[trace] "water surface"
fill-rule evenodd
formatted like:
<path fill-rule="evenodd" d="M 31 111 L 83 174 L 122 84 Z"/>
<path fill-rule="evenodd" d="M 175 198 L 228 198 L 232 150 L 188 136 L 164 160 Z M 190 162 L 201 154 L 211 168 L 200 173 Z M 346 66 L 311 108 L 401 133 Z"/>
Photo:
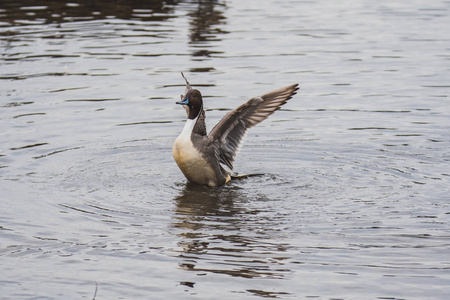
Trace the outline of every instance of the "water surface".
<path fill-rule="evenodd" d="M 93 1 L 40 1 L 38 6 L 27 1 L 3 1 L 0 5 L 0 263 L 0 299 L 92 299 L 97 288 L 95 299 L 447 299 L 450 295 L 450 189 L 450 105 L 449 101 L 450 41 L 448 34 L 450 15 L 447 1 L 338 2 L 282 1 L 146 1 L 125 2 Z M 298 82 L 302 89 L 284 108 L 250 131 L 235 163 L 236 172 L 264 174 L 214 189 L 187 184 L 172 158 L 171 144 L 184 126 L 185 111 L 174 103 L 185 90 L 181 70 L 204 95 L 208 129 L 226 113 L 251 97 Z"/>

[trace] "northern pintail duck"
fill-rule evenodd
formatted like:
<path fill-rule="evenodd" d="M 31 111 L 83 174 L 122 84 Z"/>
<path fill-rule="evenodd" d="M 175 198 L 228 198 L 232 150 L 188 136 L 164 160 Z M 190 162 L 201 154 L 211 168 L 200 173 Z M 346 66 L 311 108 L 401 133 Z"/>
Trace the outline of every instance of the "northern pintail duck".
<path fill-rule="evenodd" d="M 205 112 L 203 108 L 202 96 L 199 90 L 192 89 L 189 83 L 182 73 L 186 83 L 185 95 L 181 95 L 181 101 L 175 103 L 183 105 L 187 114 L 187 120 L 182 131 L 173 144 L 172 150 L 175 161 L 186 178 L 191 182 L 212 186 L 220 186 L 230 181 L 231 173 L 224 169 L 223 164 L 232 171 L 234 160 L 243 138 L 248 129 L 259 123 L 275 112 L 293 96 L 299 88 L 297 83 L 253 98 L 234 110 L 227 113 L 215 127 L 207 134 L 205 122 Z"/>

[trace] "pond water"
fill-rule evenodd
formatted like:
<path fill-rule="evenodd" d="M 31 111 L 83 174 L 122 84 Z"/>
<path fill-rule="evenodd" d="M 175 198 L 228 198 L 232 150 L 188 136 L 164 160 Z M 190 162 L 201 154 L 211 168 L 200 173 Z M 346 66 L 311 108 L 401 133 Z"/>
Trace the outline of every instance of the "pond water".
<path fill-rule="evenodd" d="M 290 1 L 75 1 L 1 1 L 0 10 L 0 299 L 450 299 L 450 36 L 450 6 L 448 1 Z M 172 158 L 171 145 L 184 126 L 185 112 L 176 102 L 185 89 L 181 72 L 203 93 L 209 130 L 227 112 L 252 97 L 297 82 L 301 87 L 297 95 L 266 121 L 250 130 L 234 165 L 240 174 L 259 173 L 263 175 L 233 182 L 218 189 L 187 184 Z"/>

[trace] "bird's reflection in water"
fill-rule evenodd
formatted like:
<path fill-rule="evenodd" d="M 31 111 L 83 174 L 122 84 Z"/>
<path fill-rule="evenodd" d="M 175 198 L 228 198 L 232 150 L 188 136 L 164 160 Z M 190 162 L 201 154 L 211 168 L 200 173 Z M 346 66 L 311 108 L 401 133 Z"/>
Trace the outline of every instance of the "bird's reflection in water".
<path fill-rule="evenodd" d="M 243 190 L 231 185 L 219 188 L 210 188 L 193 184 L 187 184 L 179 196 L 175 198 L 176 206 L 172 227 L 176 229 L 176 234 L 182 239 L 179 243 L 179 255 L 182 259 L 180 266 L 187 270 L 198 272 L 198 274 L 213 273 L 248 278 L 260 277 L 271 278 L 282 278 L 291 271 L 284 265 L 284 261 L 289 258 L 287 253 L 288 245 L 274 242 L 271 238 L 271 232 L 276 232 L 273 228 L 277 221 L 270 218 L 270 212 L 256 209 L 246 208 L 250 201 L 264 201 L 264 197 L 249 198 Z"/>

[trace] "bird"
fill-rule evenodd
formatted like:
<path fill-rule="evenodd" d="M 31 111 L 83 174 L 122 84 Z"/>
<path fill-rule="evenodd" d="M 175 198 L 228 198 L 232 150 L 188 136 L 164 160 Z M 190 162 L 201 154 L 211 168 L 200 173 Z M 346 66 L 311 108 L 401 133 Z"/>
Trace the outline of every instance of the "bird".
<path fill-rule="evenodd" d="M 183 130 L 173 143 L 172 150 L 173 157 L 179 168 L 189 182 L 214 187 L 221 186 L 229 182 L 232 178 L 233 163 L 247 130 L 264 120 L 271 115 L 295 95 L 299 87 L 297 83 L 254 97 L 235 109 L 229 112 L 213 127 L 211 131 L 207 134 L 202 96 L 200 91 L 192 88 L 183 73 L 181 74 L 186 83 L 185 94 L 181 96 L 181 101 L 175 102 L 185 107 L 187 118 Z M 227 167 L 231 172 L 224 168 Z"/>

